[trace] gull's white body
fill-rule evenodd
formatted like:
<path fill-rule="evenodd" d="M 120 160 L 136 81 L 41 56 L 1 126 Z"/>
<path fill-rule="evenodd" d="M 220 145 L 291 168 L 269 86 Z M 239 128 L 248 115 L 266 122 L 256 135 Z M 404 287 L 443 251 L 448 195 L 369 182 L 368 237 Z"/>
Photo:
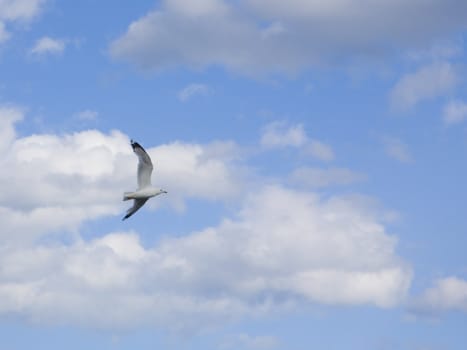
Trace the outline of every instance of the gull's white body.
<path fill-rule="evenodd" d="M 137 155 L 139 159 L 137 175 L 138 181 L 138 187 L 137 191 L 131 192 L 125 192 L 123 198 L 124 201 L 134 199 L 133 207 L 129 208 L 122 220 L 129 218 L 132 215 L 145 204 L 148 199 L 163 193 L 168 193 L 161 189 L 153 187 L 151 184 L 151 176 L 153 168 L 152 162 L 149 156 L 144 149 L 138 143 L 131 140 L 131 145 L 135 154 Z"/>
<path fill-rule="evenodd" d="M 139 199 L 143 199 L 147 198 L 148 199 L 150 198 L 166 192 L 154 187 L 146 187 L 133 192 L 125 192 L 124 195 L 124 199 L 122 200 Z"/>

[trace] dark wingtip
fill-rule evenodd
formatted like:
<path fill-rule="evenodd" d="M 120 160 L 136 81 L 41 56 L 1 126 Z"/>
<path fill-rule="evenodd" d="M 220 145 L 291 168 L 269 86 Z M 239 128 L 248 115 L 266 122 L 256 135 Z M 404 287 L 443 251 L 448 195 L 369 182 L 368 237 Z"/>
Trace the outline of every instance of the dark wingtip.
<path fill-rule="evenodd" d="M 131 140 L 131 145 L 134 151 L 136 149 L 134 148 L 139 148 L 143 149 L 141 145 L 137 142 L 133 140 Z"/>

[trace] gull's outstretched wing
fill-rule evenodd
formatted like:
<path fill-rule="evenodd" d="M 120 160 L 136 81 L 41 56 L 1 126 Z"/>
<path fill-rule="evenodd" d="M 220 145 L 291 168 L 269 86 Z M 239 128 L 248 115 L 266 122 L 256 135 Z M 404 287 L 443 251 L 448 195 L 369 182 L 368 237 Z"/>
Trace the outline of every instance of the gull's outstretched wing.
<path fill-rule="evenodd" d="M 131 216 L 144 205 L 149 198 L 144 198 L 142 199 L 135 199 L 132 207 L 128 209 L 126 215 L 121 219 L 124 220 Z"/>
<path fill-rule="evenodd" d="M 142 146 L 136 142 L 131 139 L 131 145 L 135 154 L 138 156 L 139 160 L 137 173 L 138 183 L 138 188 L 141 189 L 146 187 L 151 186 L 151 176 L 153 168 L 153 165 L 149 156 Z"/>

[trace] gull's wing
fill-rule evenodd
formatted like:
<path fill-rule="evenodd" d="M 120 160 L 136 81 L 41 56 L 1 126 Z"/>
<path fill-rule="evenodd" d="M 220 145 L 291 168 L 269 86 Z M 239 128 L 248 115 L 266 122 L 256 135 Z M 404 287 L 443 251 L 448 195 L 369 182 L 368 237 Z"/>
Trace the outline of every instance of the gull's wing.
<path fill-rule="evenodd" d="M 143 199 L 135 199 L 132 207 L 128 209 L 126 215 L 121 219 L 124 220 L 131 216 L 144 205 L 149 198 L 145 198 Z"/>
<path fill-rule="evenodd" d="M 131 145 L 135 154 L 138 156 L 139 160 L 137 173 L 138 183 L 138 188 L 140 189 L 146 187 L 151 186 L 151 176 L 153 168 L 153 165 L 149 156 L 142 146 L 136 142 L 131 139 Z"/>

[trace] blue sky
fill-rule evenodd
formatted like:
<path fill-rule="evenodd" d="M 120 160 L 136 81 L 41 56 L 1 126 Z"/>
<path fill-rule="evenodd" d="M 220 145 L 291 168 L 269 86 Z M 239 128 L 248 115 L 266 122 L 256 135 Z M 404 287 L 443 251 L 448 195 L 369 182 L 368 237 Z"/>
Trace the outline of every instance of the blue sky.
<path fill-rule="evenodd" d="M 466 55 L 467 3 L 458 0 L 364 1 L 243 0 L 228 2 L 220 0 L 106 1 L 0 0 L 0 285 L 0 337 L 4 349 L 286 349 L 390 349 L 413 350 L 464 349 L 467 342 L 467 246 L 466 187 L 467 114 Z M 127 221 L 120 221 L 129 205 L 121 201 L 122 193 L 136 188 L 136 160 L 129 141 L 134 138 L 148 150 L 155 165 L 153 183 L 169 192 L 153 199 Z"/>

